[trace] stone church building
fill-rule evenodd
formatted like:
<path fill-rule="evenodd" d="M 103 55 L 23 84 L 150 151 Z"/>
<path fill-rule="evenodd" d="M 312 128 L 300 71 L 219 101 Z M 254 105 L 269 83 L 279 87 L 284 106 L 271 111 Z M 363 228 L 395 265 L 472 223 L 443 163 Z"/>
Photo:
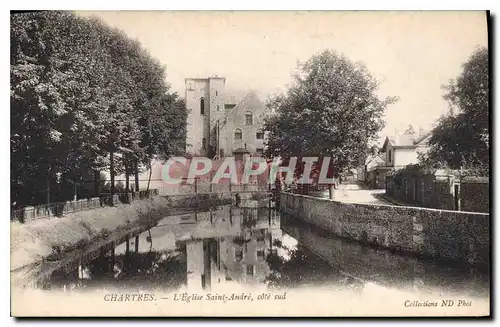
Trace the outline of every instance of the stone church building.
<path fill-rule="evenodd" d="M 188 110 L 187 129 L 187 153 L 212 158 L 221 158 L 225 156 L 241 157 L 247 154 L 262 154 L 264 147 L 264 134 L 262 129 L 266 110 L 265 105 L 254 92 L 250 92 L 239 102 L 233 100 L 232 94 L 226 94 L 225 86 L 226 78 L 222 77 L 210 77 L 206 78 L 185 78 L 185 92 L 186 106 Z"/>

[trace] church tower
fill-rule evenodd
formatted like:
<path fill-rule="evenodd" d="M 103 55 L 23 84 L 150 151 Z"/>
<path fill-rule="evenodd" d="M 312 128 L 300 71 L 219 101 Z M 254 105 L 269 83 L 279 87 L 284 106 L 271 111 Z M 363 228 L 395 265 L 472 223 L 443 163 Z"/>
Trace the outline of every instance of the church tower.
<path fill-rule="evenodd" d="M 186 151 L 191 154 L 211 157 L 216 153 L 217 143 L 217 135 L 218 125 L 224 117 L 224 102 L 225 78 L 216 76 L 207 78 L 185 78 L 185 91 L 186 107 L 188 111 L 187 128 L 187 147 Z"/>

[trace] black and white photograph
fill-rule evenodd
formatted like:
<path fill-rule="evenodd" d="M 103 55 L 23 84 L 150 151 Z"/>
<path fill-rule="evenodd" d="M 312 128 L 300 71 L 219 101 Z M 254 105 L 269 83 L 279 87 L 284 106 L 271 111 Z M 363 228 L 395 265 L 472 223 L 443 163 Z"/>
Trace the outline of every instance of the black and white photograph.
<path fill-rule="evenodd" d="M 105 10 L 97 11 L 44 10 L 10 11 L 10 312 L 15 317 L 491 317 L 491 184 L 490 49 L 491 17 L 489 11 L 248 11 Z"/>

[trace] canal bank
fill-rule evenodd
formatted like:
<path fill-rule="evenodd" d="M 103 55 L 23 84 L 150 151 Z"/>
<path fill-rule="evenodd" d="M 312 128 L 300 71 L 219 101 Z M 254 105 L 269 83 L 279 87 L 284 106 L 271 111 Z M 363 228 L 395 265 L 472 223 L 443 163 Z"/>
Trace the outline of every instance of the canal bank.
<path fill-rule="evenodd" d="M 184 212 L 201 211 L 234 202 L 234 197 L 230 194 L 224 194 L 206 194 L 186 195 L 174 197 L 160 197 L 134 202 L 129 205 L 120 204 L 114 207 L 108 207 L 75 213 L 59 218 L 51 218 L 41 219 L 24 224 L 11 223 L 11 277 L 13 284 L 29 285 L 50 274 L 50 271 L 75 264 L 75 258 L 81 258 L 84 254 L 89 256 L 89 260 L 99 255 L 99 251 L 106 245 L 134 237 L 138 234 L 154 225 L 163 217 Z"/>
<path fill-rule="evenodd" d="M 453 292 L 466 294 L 471 297 L 484 297 L 489 294 L 488 279 L 487 275 L 476 269 L 469 267 L 460 267 L 444 265 L 412 256 L 397 255 L 385 250 L 379 249 L 337 237 L 326 231 L 316 226 L 302 221 L 287 215 L 281 214 L 282 230 L 330 265 L 338 269 L 341 274 L 348 276 L 349 280 L 367 283 L 374 283 L 382 287 L 403 290 L 412 290 L 416 291 L 431 289 L 435 292 L 440 293 Z"/>
<path fill-rule="evenodd" d="M 230 294 L 238 292 L 252 293 L 256 301 L 233 303 L 240 308 L 248 308 L 257 302 L 257 296 L 262 293 L 286 293 L 286 303 L 282 301 L 284 307 L 302 304 L 310 298 L 319 303 L 328 303 L 323 313 L 349 301 L 348 307 L 357 307 L 361 303 L 384 303 L 392 308 L 404 308 L 406 301 L 439 303 L 443 300 L 469 300 L 476 311 L 488 313 L 489 282 L 488 275 L 461 270 L 438 263 L 376 249 L 340 238 L 319 228 L 294 220 L 271 208 L 238 208 L 234 206 L 225 206 L 209 211 L 164 217 L 155 226 L 139 235 L 139 243 L 131 240 L 129 246 L 124 242 L 101 258 L 81 263 L 82 269 L 76 267 L 69 273 L 65 271 L 55 272 L 41 290 L 15 290 L 12 295 L 13 311 L 20 308 L 32 311 L 33 296 L 36 296 L 37 310 L 45 309 L 54 314 L 66 316 L 74 314 L 65 307 L 97 305 L 103 314 L 140 315 L 150 308 L 165 308 L 163 315 L 174 312 L 181 302 L 173 300 L 176 294 Z M 122 298 L 127 294 L 148 294 L 151 302 L 111 302 L 110 297 Z M 209 307 L 211 312 L 221 312 L 234 302 L 221 303 L 192 301 L 188 307 L 203 303 L 196 309 Z M 456 310 L 464 314 L 463 308 L 440 308 L 440 310 Z M 419 315 L 432 314 L 428 312 L 417 312 Z M 112 311 L 117 308 L 123 308 L 122 312 Z M 380 315 L 380 311 L 374 310 L 372 314 Z M 417 311 L 404 311 L 415 315 Z"/>
<path fill-rule="evenodd" d="M 376 204 L 345 203 L 308 196 L 288 193 L 280 193 L 280 210 L 285 213 L 304 221 L 322 228 L 340 237 L 400 252 L 404 252 L 427 257 L 437 258 L 454 262 L 481 267 L 486 270 L 489 266 L 489 253 L 490 249 L 489 234 L 489 215 L 483 213 L 465 212 Z"/>
<path fill-rule="evenodd" d="M 226 205 L 197 210 L 193 208 L 179 208 L 169 211 L 170 214 L 150 223 L 143 222 L 129 229 L 119 229 L 107 237 L 93 243 L 88 247 L 66 253 L 59 260 L 43 261 L 38 262 L 33 266 L 24 268 L 11 273 L 12 283 L 16 289 L 33 288 L 50 290 L 58 281 L 64 281 L 68 287 L 74 280 L 79 284 L 92 276 L 92 280 L 101 278 L 105 281 L 116 278 L 124 282 L 119 276 L 123 273 L 130 274 L 149 271 L 152 267 L 145 268 L 136 266 L 143 264 L 144 259 L 148 260 L 157 251 L 162 251 L 161 256 L 171 256 L 179 244 L 187 242 L 196 247 L 206 243 L 199 240 L 225 237 L 238 236 L 242 229 L 249 228 L 267 228 L 271 222 L 272 216 L 270 207 L 237 207 L 233 205 Z M 191 271 L 198 267 L 190 267 Z"/>

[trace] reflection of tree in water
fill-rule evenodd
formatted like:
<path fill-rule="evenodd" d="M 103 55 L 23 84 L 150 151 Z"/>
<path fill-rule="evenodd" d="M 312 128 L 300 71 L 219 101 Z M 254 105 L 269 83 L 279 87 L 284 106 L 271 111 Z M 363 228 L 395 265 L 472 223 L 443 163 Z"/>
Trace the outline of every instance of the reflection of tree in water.
<path fill-rule="evenodd" d="M 271 270 L 270 274 L 266 277 L 266 281 L 270 287 L 291 287 L 298 286 L 302 284 L 321 284 L 337 282 L 343 278 L 337 270 L 314 254 L 299 243 L 296 248 L 291 249 L 283 245 L 278 239 L 273 242 L 274 250 L 265 258 Z"/>
<path fill-rule="evenodd" d="M 113 274 L 108 260 L 95 260 L 89 266 L 92 278 L 92 284 L 101 284 L 107 280 L 112 280 L 114 285 L 120 288 L 127 288 L 135 287 L 143 289 L 154 289 L 158 288 L 162 289 L 175 288 L 186 283 L 186 257 L 184 253 L 163 253 L 155 252 L 141 253 L 129 252 L 128 257 L 125 255 L 116 256 L 116 263 Z"/>
<path fill-rule="evenodd" d="M 364 282 L 361 280 L 351 276 L 344 276 L 339 282 L 339 284 L 333 289 L 336 290 L 341 290 L 350 289 L 354 291 L 362 291 L 364 287 Z"/>

